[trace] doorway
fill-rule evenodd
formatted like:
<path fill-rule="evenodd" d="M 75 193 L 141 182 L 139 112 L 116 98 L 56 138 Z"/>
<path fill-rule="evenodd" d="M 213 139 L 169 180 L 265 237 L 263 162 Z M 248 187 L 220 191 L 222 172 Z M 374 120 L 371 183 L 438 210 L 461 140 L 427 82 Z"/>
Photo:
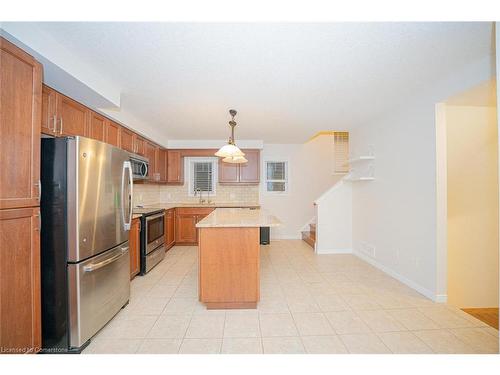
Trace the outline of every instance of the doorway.
<path fill-rule="evenodd" d="M 488 81 L 463 93 L 452 97 L 436 106 L 438 177 L 438 286 L 448 303 L 464 310 L 498 329 L 499 278 L 498 273 L 499 226 L 498 219 L 498 134 L 495 81 Z"/>

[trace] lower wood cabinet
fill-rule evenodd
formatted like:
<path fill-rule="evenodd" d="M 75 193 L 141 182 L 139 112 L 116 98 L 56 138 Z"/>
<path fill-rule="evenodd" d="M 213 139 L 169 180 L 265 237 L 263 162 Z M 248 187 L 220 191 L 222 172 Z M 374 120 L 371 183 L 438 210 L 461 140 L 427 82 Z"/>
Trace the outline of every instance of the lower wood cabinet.
<path fill-rule="evenodd" d="M 40 211 L 38 207 L 0 210 L 0 347 L 3 353 L 30 353 L 39 352 L 41 345 L 41 309 L 40 252 Z"/>
<path fill-rule="evenodd" d="M 174 246 L 176 240 L 175 229 L 176 225 L 175 224 L 176 219 L 175 214 L 175 209 L 170 209 L 166 211 L 165 216 L 165 245 L 167 250 Z"/>
<path fill-rule="evenodd" d="M 129 242 L 130 264 L 130 278 L 133 279 L 140 271 L 140 236 L 141 222 L 139 218 L 137 218 L 132 220 L 132 222 L 129 234 Z"/>
<path fill-rule="evenodd" d="M 215 209 L 211 208 L 203 208 L 177 208 L 176 211 L 176 224 L 175 222 L 176 230 L 175 243 L 178 245 L 197 245 L 198 241 L 198 231 L 195 224 L 211 213 Z"/>

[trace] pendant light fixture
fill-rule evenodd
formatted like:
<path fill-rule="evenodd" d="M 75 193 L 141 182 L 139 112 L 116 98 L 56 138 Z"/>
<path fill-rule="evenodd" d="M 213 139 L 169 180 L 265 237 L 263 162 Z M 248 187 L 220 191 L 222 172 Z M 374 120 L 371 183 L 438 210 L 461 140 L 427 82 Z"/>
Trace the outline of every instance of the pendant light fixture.
<path fill-rule="evenodd" d="M 235 142 L 234 133 L 234 129 L 237 124 L 234 120 L 234 118 L 238 111 L 232 109 L 228 111 L 232 117 L 231 121 L 228 122 L 231 128 L 231 135 L 229 139 L 227 144 L 220 148 L 215 154 L 215 156 L 222 157 L 224 162 L 231 163 L 244 163 L 248 161 L 244 156 L 245 154 L 236 146 Z"/>

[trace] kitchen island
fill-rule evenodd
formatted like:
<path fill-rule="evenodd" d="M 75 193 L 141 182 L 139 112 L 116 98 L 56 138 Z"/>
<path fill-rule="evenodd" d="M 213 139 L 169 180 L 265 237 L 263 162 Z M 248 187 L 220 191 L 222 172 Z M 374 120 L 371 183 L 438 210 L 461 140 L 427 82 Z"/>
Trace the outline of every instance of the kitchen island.
<path fill-rule="evenodd" d="M 196 224 L 199 232 L 199 300 L 205 304 L 208 309 L 245 309 L 256 308 L 260 295 L 260 239 L 259 241 L 260 227 L 274 227 L 280 225 L 280 221 L 265 210 L 244 208 L 218 208 Z"/>

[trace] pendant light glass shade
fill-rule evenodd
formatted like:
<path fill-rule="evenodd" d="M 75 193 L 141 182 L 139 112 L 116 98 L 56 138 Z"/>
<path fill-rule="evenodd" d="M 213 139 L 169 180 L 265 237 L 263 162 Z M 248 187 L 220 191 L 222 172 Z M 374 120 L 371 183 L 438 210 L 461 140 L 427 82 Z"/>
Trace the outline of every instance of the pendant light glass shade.
<path fill-rule="evenodd" d="M 249 161 L 243 156 L 228 156 L 230 157 L 225 157 L 223 160 L 223 162 L 238 164 L 245 163 Z"/>
<path fill-rule="evenodd" d="M 226 158 L 229 157 L 234 157 L 238 156 L 242 157 L 245 155 L 236 145 L 229 143 L 220 148 L 215 154 L 215 156 Z"/>

